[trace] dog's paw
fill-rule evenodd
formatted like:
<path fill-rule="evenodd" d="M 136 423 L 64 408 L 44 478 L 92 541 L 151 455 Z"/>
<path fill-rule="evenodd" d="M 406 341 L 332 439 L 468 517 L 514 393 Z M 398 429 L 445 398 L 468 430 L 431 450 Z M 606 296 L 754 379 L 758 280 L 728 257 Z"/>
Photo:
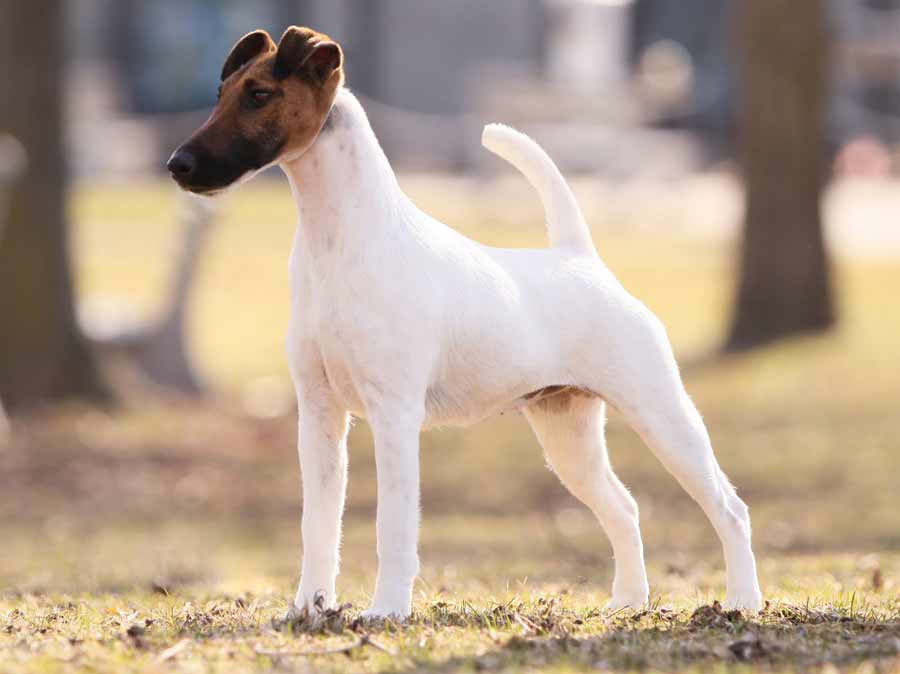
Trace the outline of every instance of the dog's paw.
<path fill-rule="evenodd" d="M 309 591 L 302 587 L 296 593 L 293 603 L 288 612 L 293 612 L 296 616 L 320 613 L 328 610 L 333 609 L 337 606 L 337 600 L 334 591 L 327 591 L 323 589 L 318 589 L 314 591 Z"/>
<path fill-rule="evenodd" d="M 644 608 L 648 605 L 649 597 L 649 587 L 645 579 L 636 579 L 630 583 L 622 582 L 614 582 L 612 590 L 612 598 L 605 606 L 604 610 L 608 612 L 614 612 L 629 608 L 633 610 L 640 610 Z"/>
<path fill-rule="evenodd" d="M 729 610 L 739 609 L 753 613 L 759 612 L 763 606 L 763 599 L 760 591 L 756 588 L 749 588 L 742 591 L 728 592 L 724 602 L 724 607 Z"/>
<path fill-rule="evenodd" d="M 350 603 L 335 607 L 328 604 L 324 593 L 316 593 L 309 601 L 295 600 L 288 609 L 281 620 L 273 620 L 273 627 L 279 631 L 288 631 L 296 633 L 320 633 L 329 632 L 338 634 L 343 631 L 346 620 L 346 613 L 351 607 Z"/>
<path fill-rule="evenodd" d="M 604 611 L 608 613 L 616 612 L 626 609 L 631 609 L 637 611 L 645 608 L 648 604 L 648 594 L 640 593 L 632 594 L 614 595 L 604 607 Z"/>
<path fill-rule="evenodd" d="M 386 606 L 374 605 L 361 613 L 360 618 L 363 622 L 378 623 L 386 621 L 404 622 L 411 616 L 411 608 L 407 606 Z"/>

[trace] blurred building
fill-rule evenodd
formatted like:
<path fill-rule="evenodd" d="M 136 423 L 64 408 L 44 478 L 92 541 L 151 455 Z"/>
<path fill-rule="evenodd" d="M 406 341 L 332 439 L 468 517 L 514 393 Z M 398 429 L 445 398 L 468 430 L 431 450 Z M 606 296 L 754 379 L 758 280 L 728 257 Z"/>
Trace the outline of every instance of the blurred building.
<path fill-rule="evenodd" d="M 277 37 L 288 24 L 309 24 L 334 36 L 346 48 L 348 83 L 362 97 L 385 147 L 394 161 L 411 166 L 455 168 L 471 165 L 481 154 L 477 144 L 481 123 L 497 119 L 528 126 L 570 169 L 631 173 L 649 152 L 662 152 L 659 166 L 680 166 L 730 154 L 733 128 L 734 71 L 730 49 L 731 13 L 738 0 L 418 0 L 257 0 L 254 4 L 232 0 L 69 0 L 72 30 L 72 136 L 76 166 L 81 172 L 145 170 L 159 165 L 168 150 L 201 119 L 214 100 L 220 65 L 233 43 L 245 32 L 261 26 Z M 900 112 L 900 0 L 830 0 L 839 44 L 835 53 L 834 144 L 860 133 L 872 133 L 890 143 L 897 141 Z M 101 139 L 108 149 L 110 137 L 123 139 L 101 159 L 91 155 Z"/>

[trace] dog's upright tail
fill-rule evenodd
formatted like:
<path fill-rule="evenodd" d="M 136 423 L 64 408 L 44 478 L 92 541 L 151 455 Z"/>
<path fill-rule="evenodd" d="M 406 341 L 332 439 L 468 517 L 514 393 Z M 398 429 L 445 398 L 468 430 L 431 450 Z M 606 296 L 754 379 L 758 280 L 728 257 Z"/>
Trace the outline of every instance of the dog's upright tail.
<path fill-rule="evenodd" d="M 482 145 L 515 166 L 528 180 L 537 191 L 544 206 L 551 246 L 567 246 L 582 252 L 597 254 L 581 210 L 572 192 L 555 164 L 541 147 L 530 137 L 510 127 L 500 124 L 489 124 L 484 127 Z"/>

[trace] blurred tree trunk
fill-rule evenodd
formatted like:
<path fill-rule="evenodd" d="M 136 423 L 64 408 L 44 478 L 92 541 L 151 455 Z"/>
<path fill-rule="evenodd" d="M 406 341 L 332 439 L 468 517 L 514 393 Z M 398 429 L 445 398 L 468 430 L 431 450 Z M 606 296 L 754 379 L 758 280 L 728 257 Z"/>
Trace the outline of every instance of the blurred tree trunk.
<path fill-rule="evenodd" d="M 9 132 L 23 143 L 28 156 L 27 171 L 11 198 L 9 216 L 0 237 L 0 397 L 9 410 L 73 395 L 98 395 L 103 391 L 93 358 L 77 328 L 74 312 L 65 211 L 65 187 L 66 173 L 63 131 L 63 115 L 64 3 L 54 0 L 0 0 L 0 131 Z"/>
<path fill-rule="evenodd" d="M 736 11 L 740 82 L 738 123 L 741 158 L 747 198 L 737 300 L 726 351 L 747 348 L 796 333 L 826 329 L 834 320 L 827 259 L 823 239 L 820 202 L 828 171 L 826 148 L 827 89 L 829 33 L 826 0 L 743 0 Z"/>

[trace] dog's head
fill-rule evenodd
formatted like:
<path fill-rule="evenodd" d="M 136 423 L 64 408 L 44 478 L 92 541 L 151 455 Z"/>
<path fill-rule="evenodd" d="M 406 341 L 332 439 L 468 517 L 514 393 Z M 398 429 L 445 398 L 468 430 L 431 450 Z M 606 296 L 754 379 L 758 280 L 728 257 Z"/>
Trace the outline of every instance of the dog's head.
<path fill-rule="evenodd" d="M 172 176 L 183 189 L 200 194 L 212 194 L 261 169 L 289 156 L 299 156 L 312 145 L 326 119 L 343 78 L 342 53 L 339 45 L 323 34 L 310 29 L 293 26 L 286 30 L 277 46 L 266 31 L 254 31 L 240 39 L 227 57 L 222 70 L 218 102 L 210 117 L 195 133 L 172 154 L 166 165 Z"/>

